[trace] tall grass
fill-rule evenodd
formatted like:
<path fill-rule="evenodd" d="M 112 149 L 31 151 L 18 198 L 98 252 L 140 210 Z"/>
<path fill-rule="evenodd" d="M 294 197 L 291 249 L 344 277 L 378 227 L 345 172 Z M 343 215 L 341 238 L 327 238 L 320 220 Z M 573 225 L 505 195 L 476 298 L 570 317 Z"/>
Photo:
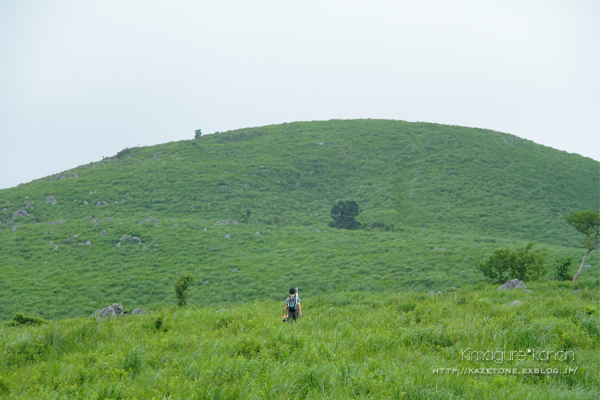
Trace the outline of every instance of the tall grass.
<path fill-rule="evenodd" d="M 77 398 L 268 399 L 290 398 L 507 399 L 596 399 L 598 395 L 598 362 L 599 328 L 597 290 L 572 293 L 572 288 L 551 283 L 532 285 L 534 293 L 498 292 L 494 286 L 469 287 L 432 296 L 417 293 L 373 294 L 339 292 L 332 295 L 303 298 L 303 317 L 297 324 L 282 324 L 280 318 L 284 295 L 281 302 L 249 302 L 220 310 L 214 307 L 164 308 L 145 316 L 127 316 L 116 320 L 66 319 L 53 321 L 46 326 L 17 328 L 5 326 L 0 329 L 0 376 L 10 398 Z M 529 348 L 538 351 L 572 351 L 573 357 L 566 360 L 535 361 L 530 354 L 525 360 L 469 360 L 464 357 L 465 348 L 474 351 L 525 351 Z M 565 306 L 571 310 L 569 318 L 557 317 Z M 511 308 L 503 304 L 517 298 L 523 303 Z M 560 373 L 534 373 L 535 368 L 541 371 L 554 370 Z M 454 368 L 462 373 L 441 371 Z M 519 373 L 499 372 L 501 368 Z"/>

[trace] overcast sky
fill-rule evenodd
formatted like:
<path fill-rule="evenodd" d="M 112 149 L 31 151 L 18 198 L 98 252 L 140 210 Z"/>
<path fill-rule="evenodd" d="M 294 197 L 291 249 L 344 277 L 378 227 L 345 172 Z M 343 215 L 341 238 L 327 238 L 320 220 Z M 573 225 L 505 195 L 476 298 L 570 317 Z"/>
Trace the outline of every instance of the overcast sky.
<path fill-rule="evenodd" d="M 600 1 L 396 1 L 113 1 L 33 2 L 0 0 L 0 188 L 10 187 L 113 155 L 124 148 L 193 138 L 195 128 L 205 133 L 294 121 L 369 118 L 422 121 L 492 129 L 509 133 L 544 145 L 600 160 Z"/>

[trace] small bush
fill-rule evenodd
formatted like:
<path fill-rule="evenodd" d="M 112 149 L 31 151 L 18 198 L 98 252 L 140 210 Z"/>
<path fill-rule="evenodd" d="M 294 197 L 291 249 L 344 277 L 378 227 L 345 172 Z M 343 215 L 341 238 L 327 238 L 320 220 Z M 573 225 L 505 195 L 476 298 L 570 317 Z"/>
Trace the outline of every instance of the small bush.
<path fill-rule="evenodd" d="M 190 285 L 194 279 L 194 275 L 191 273 L 180 276 L 177 280 L 174 285 L 177 301 L 177 306 L 185 306 L 187 301 L 188 289 Z"/>
<path fill-rule="evenodd" d="M 560 281 L 566 281 L 571 279 L 571 278 L 568 272 L 569 268 L 571 264 L 571 259 L 567 258 L 560 258 L 555 261 L 554 265 L 556 272 L 557 279 Z"/>
<path fill-rule="evenodd" d="M 485 263 L 477 262 L 476 267 L 488 278 L 497 283 L 503 283 L 511 279 L 530 280 L 537 280 L 546 269 L 544 265 L 544 257 L 540 251 L 531 251 L 534 243 L 530 243 L 526 246 L 517 250 L 505 249 L 496 249 Z"/>
<path fill-rule="evenodd" d="M 27 316 L 22 313 L 16 313 L 13 317 L 13 319 L 8 322 L 9 326 L 17 327 L 26 326 L 38 326 L 47 323 L 44 319 L 37 317 L 31 316 Z"/>

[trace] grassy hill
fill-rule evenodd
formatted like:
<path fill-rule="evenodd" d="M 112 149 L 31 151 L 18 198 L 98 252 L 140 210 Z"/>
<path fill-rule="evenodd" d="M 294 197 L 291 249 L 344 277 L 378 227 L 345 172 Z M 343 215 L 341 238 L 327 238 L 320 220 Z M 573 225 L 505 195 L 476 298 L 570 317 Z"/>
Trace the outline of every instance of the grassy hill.
<path fill-rule="evenodd" d="M 580 257 L 577 234 L 563 221 L 564 214 L 577 210 L 599 208 L 600 165 L 594 160 L 548 148 L 500 132 L 444 125 L 381 120 L 301 122 L 218 133 L 193 140 L 122 150 L 117 155 L 0 192 L 0 319 L 9 318 L 16 310 L 47 317 L 82 316 L 116 301 L 129 307 L 151 308 L 173 303 L 173 281 L 185 271 L 197 275 L 190 304 L 214 304 L 254 300 L 279 299 L 289 286 L 300 286 L 306 295 L 314 296 L 336 290 L 378 292 L 435 290 L 476 283 L 484 279 L 473 265 L 497 247 L 519 247 L 532 240 L 548 254 L 548 265 L 558 256 Z M 358 219 L 368 227 L 358 231 L 342 231 L 327 227 L 330 210 L 336 200 L 355 200 L 363 210 Z M 583 286 L 598 287 L 598 253 L 580 279 Z M 11 219 L 18 208 L 28 211 L 29 216 Z M 123 234 L 141 238 L 141 244 L 128 243 Z M 241 223 L 214 224 L 229 218 Z M 243 223 L 248 209 L 252 215 Z"/>

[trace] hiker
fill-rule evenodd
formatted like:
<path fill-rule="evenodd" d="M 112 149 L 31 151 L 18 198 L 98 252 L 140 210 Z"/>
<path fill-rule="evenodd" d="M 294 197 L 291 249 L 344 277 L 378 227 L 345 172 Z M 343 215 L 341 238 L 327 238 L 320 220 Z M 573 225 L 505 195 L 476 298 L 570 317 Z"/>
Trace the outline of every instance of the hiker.
<path fill-rule="evenodd" d="M 301 306 L 299 297 L 298 297 L 294 288 L 289 289 L 290 296 L 286 299 L 284 312 L 283 321 L 289 321 L 291 322 L 296 320 L 302 316 Z"/>

